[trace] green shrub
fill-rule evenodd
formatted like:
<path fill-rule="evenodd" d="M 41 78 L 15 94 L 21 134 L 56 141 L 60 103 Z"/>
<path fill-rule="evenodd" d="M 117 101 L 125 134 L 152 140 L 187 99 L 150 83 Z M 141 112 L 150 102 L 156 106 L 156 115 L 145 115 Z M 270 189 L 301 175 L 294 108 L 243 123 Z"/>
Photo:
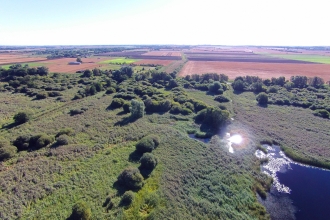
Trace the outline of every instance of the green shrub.
<path fill-rule="evenodd" d="M 158 136 L 152 135 L 148 135 L 140 140 L 136 145 L 136 150 L 141 153 L 150 152 L 154 149 L 159 145 L 159 140 Z"/>
<path fill-rule="evenodd" d="M 61 146 L 62 145 L 68 145 L 69 143 L 69 137 L 66 135 L 64 134 L 56 138 L 56 144 Z"/>
<path fill-rule="evenodd" d="M 52 92 L 48 92 L 48 96 L 53 97 L 62 96 L 62 94 L 60 92 L 56 91 L 50 91 Z"/>
<path fill-rule="evenodd" d="M 70 217 L 70 219 L 79 220 L 90 220 L 91 218 L 91 210 L 86 203 L 82 201 L 78 201 L 73 207 L 72 209 L 72 213 Z"/>
<path fill-rule="evenodd" d="M 121 98 L 114 98 L 112 101 L 112 103 L 110 105 L 111 108 L 119 108 L 123 106 L 125 102 L 125 100 Z"/>
<path fill-rule="evenodd" d="M 192 111 L 194 111 L 194 105 L 193 104 L 189 102 L 185 102 L 183 105 L 184 108 L 187 108 L 191 110 Z"/>
<path fill-rule="evenodd" d="M 70 115 L 75 115 L 84 113 L 84 111 L 80 109 L 73 109 L 71 110 L 70 111 Z"/>
<path fill-rule="evenodd" d="M 131 112 L 131 117 L 135 119 L 142 118 L 144 116 L 145 106 L 143 101 L 134 100 L 134 98 L 131 102 L 131 106 L 132 106 L 130 110 Z"/>
<path fill-rule="evenodd" d="M 329 118 L 329 114 L 330 115 L 328 111 L 324 109 L 319 109 L 317 110 L 316 110 L 312 113 L 316 116 L 318 116 L 324 118 Z"/>
<path fill-rule="evenodd" d="M 125 186 L 126 188 L 136 190 L 141 189 L 144 184 L 144 179 L 139 170 L 140 169 L 138 169 L 134 167 L 128 167 L 130 168 L 126 168 L 118 177 L 118 182 Z"/>
<path fill-rule="evenodd" d="M 116 89 L 112 87 L 111 87 L 106 90 L 106 94 L 111 94 L 116 92 Z"/>
<path fill-rule="evenodd" d="M 84 97 L 80 94 L 76 94 L 73 99 L 73 100 L 82 99 Z"/>
<path fill-rule="evenodd" d="M 57 138 L 58 137 L 65 134 L 66 135 L 70 135 L 75 131 L 71 128 L 64 128 L 62 129 L 57 133 L 55 137 Z"/>
<path fill-rule="evenodd" d="M 209 86 L 209 91 L 217 94 L 222 94 L 223 92 L 222 86 L 220 82 L 217 81 L 215 82 Z"/>
<path fill-rule="evenodd" d="M 218 107 L 222 110 L 227 110 L 227 107 L 223 105 L 220 104 Z"/>
<path fill-rule="evenodd" d="M 221 103 L 225 102 L 229 102 L 230 100 L 226 97 L 222 95 L 217 95 L 219 96 L 215 96 L 214 100 L 220 102 Z"/>
<path fill-rule="evenodd" d="M 179 112 L 183 115 L 188 115 L 194 112 L 191 111 L 193 110 L 191 110 L 187 108 L 182 108 L 181 112 Z"/>
<path fill-rule="evenodd" d="M 127 206 L 131 205 L 133 201 L 135 196 L 134 191 L 133 193 L 130 189 L 129 191 L 127 191 L 124 193 L 120 203 L 125 206 Z"/>
<path fill-rule="evenodd" d="M 28 122 L 31 118 L 32 113 L 28 111 L 24 111 L 26 112 L 19 112 L 16 114 L 15 114 L 13 118 L 16 124 L 22 124 Z"/>
<path fill-rule="evenodd" d="M 20 135 L 22 136 L 18 136 L 13 142 L 13 145 L 16 146 L 19 151 L 26 150 L 28 150 L 29 146 L 30 138 L 32 138 L 28 135 Z"/>
<path fill-rule="evenodd" d="M 130 111 L 131 103 L 129 102 L 125 102 L 123 106 L 123 110 L 125 113 L 129 113 Z"/>
<path fill-rule="evenodd" d="M 278 90 L 275 86 L 271 86 L 267 89 L 267 93 L 277 93 L 278 91 Z"/>
<path fill-rule="evenodd" d="M 0 140 L 0 161 L 7 160 L 5 159 L 10 159 L 12 157 L 16 154 L 17 148 L 15 146 L 11 146 L 9 142 L 7 141 Z"/>
<path fill-rule="evenodd" d="M 48 97 L 48 93 L 44 92 L 41 92 L 37 94 L 36 97 L 38 99 L 44 99 Z"/>
<path fill-rule="evenodd" d="M 54 137 L 44 134 L 37 134 L 39 135 L 32 136 L 30 139 L 29 144 L 29 148 L 30 148 L 34 147 L 38 149 L 42 148 L 46 146 L 54 141 Z"/>
<path fill-rule="evenodd" d="M 260 105 L 263 105 L 268 103 L 268 95 L 266 93 L 263 92 L 259 93 L 256 97 L 256 99 Z"/>
<path fill-rule="evenodd" d="M 232 83 L 232 86 L 235 91 L 244 91 L 244 86 L 245 88 L 243 81 L 240 79 L 236 80 Z"/>
<path fill-rule="evenodd" d="M 196 101 L 194 100 L 193 102 L 195 110 L 196 112 L 197 110 L 197 112 L 207 108 L 207 106 L 204 102 L 200 101 Z"/>
<path fill-rule="evenodd" d="M 206 109 L 201 110 L 203 111 L 198 112 L 195 118 L 195 122 L 197 123 L 201 123 L 210 127 L 214 129 L 219 129 L 222 125 L 228 121 L 229 117 L 229 113 L 227 110 L 223 110 L 213 107 L 209 107 Z"/>
<path fill-rule="evenodd" d="M 144 153 L 140 160 L 141 166 L 141 168 L 147 169 L 151 170 L 155 168 L 157 164 L 157 158 L 151 153 Z"/>
<path fill-rule="evenodd" d="M 170 110 L 170 113 L 175 114 L 179 114 L 182 110 L 182 108 L 180 104 L 176 102 L 175 102 L 171 104 L 173 105 L 172 106 Z"/>

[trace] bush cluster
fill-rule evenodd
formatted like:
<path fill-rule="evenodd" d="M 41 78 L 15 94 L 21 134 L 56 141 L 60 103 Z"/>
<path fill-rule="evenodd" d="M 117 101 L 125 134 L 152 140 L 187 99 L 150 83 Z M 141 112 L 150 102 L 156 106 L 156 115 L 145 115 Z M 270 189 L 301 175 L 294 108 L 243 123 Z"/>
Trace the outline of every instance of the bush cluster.
<path fill-rule="evenodd" d="M 118 182 L 128 189 L 136 190 L 141 189 L 144 184 L 144 179 L 140 172 L 138 168 L 133 167 L 129 167 L 125 169 L 124 170 L 118 177 Z"/>
<path fill-rule="evenodd" d="M 156 148 L 159 144 L 159 140 L 158 136 L 154 135 L 148 135 L 140 140 L 136 145 L 136 150 L 141 153 L 150 152 Z"/>
<path fill-rule="evenodd" d="M 140 160 L 142 170 L 143 169 L 153 170 L 156 167 L 157 163 L 157 158 L 151 153 L 144 153 Z"/>
<path fill-rule="evenodd" d="M 8 159 L 12 157 L 16 154 L 17 148 L 14 146 L 10 145 L 10 143 L 8 141 L 0 140 L 0 161 L 2 161 Z"/>
<path fill-rule="evenodd" d="M 54 141 L 54 137 L 44 134 L 40 134 L 33 136 L 25 135 L 19 136 L 13 141 L 13 145 L 16 146 L 19 151 L 33 149 L 33 148 L 38 149 L 39 149 L 48 145 Z"/>

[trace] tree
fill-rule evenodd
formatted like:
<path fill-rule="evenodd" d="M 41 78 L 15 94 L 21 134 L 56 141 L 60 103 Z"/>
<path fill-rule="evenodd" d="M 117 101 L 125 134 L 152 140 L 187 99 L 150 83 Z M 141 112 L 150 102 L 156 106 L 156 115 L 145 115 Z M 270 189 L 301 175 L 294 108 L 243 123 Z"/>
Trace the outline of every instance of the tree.
<path fill-rule="evenodd" d="M 83 77 L 91 77 L 92 75 L 92 71 L 88 69 L 86 69 L 83 74 Z"/>
<path fill-rule="evenodd" d="M 13 142 L 13 145 L 16 146 L 19 151 L 24 150 L 28 150 L 29 147 L 30 137 L 29 135 L 20 135 L 22 136 L 18 136 Z"/>
<path fill-rule="evenodd" d="M 244 84 L 242 80 L 240 79 L 236 80 L 232 83 L 233 90 L 234 89 L 236 91 L 244 91 Z"/>
<path fill-rule="evenodd" d="M 142 188 L 142 187 L 144 184 L 144 179 L 140 172 L 138 168 L 133 167 L 129 167 L 125 169 L 124 169 L 120 175 L 118 177 L 118 182 L 126 187 L 126 188 L 135 190 L 138 189 Z"/>
<path fill-rule="evenodd" d="M 268 95 L 266 93 L 262 92 L 260 93 L 256 96 L 256 100 L 257 100 L 259 104 L 263 105 L 268 103 Z"/>
<path fill-rule="evenodd" d="M 120 203 L 122 204 L 120 205 L 128 206 L 133 202 L 135 195 L 133 191 L 129 190 L 130 191 L 127 191 L 124 193 Z"/>
<path fill-rule="evenodd" d="M 78 220 L 87 220 L 91 219 L 91 210 L 86 203 L 82 201 L 78 201 L 73 207 L 72 209 L 72 213 L 69 219 Z"/>
<path fill-rule="evenodd" d="M 214 107 L 207 107 L 207 108 L 202 110 L 199 112 L 198 113 L 195 118 L 196 123 L 201 123 L 210 127 L 214 129 L 218 129 L 228 121 L 229 117 L 229 112 L 226 110 L 222 110 L 218 108 Z"/>
<path fill-rule="evenodd" d="M 145 106 L 143 101 L 134 100 L 134 98 L 131 102 L 131 106 L 132 106 L 130 110 L 131 110 L 131 117 L 136 119 L 138 118 L 142 118 L 144 116 Z"/>
<path fill-rule="evenodd" d="M 309 85 L 314 87 L 317 88 L 321 87 L 324 83 L 324 80 L 321 78 L 316 76 L 308 79 L 308 83 Z"/>
<path fill-rule="evenodd" d="M 223 89 L 221 83 L 217 81 L 216 81 L 211 85 L 209 87 L 209 91 L 215 93 L 221 93 L 222 95 Z"/>
<path fill-rule="evenodd" d="M 157 164 L 157 158 L 151 153 L 144 153 L 140 160 L 141 166 L 141 168 L 147 169 L 151 170 L 155 168 Z"/>
<path fill-rule="evenodd" d="M 31 118 L 31 113 L 29 112 L 17 112 L 19 113 L 15 114 L 13 118 L 16 124 L 22 124 L 28 122 Z"/>
<path fill-rule="evenodd" d="M 39 66 L 41 67 L 37 67 L 37 74 L 41 76 L 45 76 L 48 75 L 49 70 L 48 69 L 48 68 L 44 66 Z"/>
<path fill-rule="evenodd" d="M 140 140 L 136 145 L 136 150 L 141 153 L 152 152 L 159 144 L 159 140 L 158 136 L 152 135 L 148 135 Z"/>
<path fill-rule="evenodd" d="M 299 88 L 303 88 L 307 86 L 307 84 L 308 78 L 305 76 L 292 76 L 291 79 L 291 81 L 294 85 L 294 87 Z"/>
<path fill-rule="evenodd" d="M 80 57 L 79 56 L 76 60 L 76 62 L 78 62 L 82 63 L 82 61 Z"/>

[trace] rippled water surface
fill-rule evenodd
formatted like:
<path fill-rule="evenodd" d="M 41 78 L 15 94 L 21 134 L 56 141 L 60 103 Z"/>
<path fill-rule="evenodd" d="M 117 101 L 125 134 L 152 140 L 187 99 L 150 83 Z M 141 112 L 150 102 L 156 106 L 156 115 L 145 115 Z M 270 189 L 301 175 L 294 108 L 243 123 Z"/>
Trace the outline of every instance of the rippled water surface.
<path fill-rule="evenodd" d="M 256 156 L 259 158 L 263 158 L 267 157 L 269 161 L 262 166 L 262 171 L 273 177 L 274 181 L 273 187 L 282 194 L 286 194 L 292 201 L 292 205 L 296 206 L 295 219 L 311 220 L 318 219 L 330 219 L 330 171 L 316 168 L 293 162 L 293 161 L 286 157 L 279 147 L 275 146 L 272 147 L 268 146 L 267 149 L 268 153 L 266 155 L 261 151 L 256 151 Z"/>

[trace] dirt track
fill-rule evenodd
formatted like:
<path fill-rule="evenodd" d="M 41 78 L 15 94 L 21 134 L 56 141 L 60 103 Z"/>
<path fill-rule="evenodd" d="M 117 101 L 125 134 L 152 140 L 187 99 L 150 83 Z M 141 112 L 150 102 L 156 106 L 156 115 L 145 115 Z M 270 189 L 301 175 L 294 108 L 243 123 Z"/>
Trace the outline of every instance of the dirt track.
<path fill-rule="evenodd" d="M 184 76 L 193 74 L 212 73 L 222 73 L 228 75 L 230 79 L 234 79 L 235 77 L 240 76 L 249 75 L 258 76 L 262 78 L 268 78 L 275 77 L 284 76 L 288 79 L 292 76 L 299 75 L 308 76 L 306 77 L 318 76 L 322 78 L 326 81 L 330 80 L 330 64 L 317 64 L 311 63 L 307 64 L 295 63 L 275 63 L 241 62 L 231 62 L 209 61 L 189 61 L 183 68 L 179 74 L 179 76 Z"/>

